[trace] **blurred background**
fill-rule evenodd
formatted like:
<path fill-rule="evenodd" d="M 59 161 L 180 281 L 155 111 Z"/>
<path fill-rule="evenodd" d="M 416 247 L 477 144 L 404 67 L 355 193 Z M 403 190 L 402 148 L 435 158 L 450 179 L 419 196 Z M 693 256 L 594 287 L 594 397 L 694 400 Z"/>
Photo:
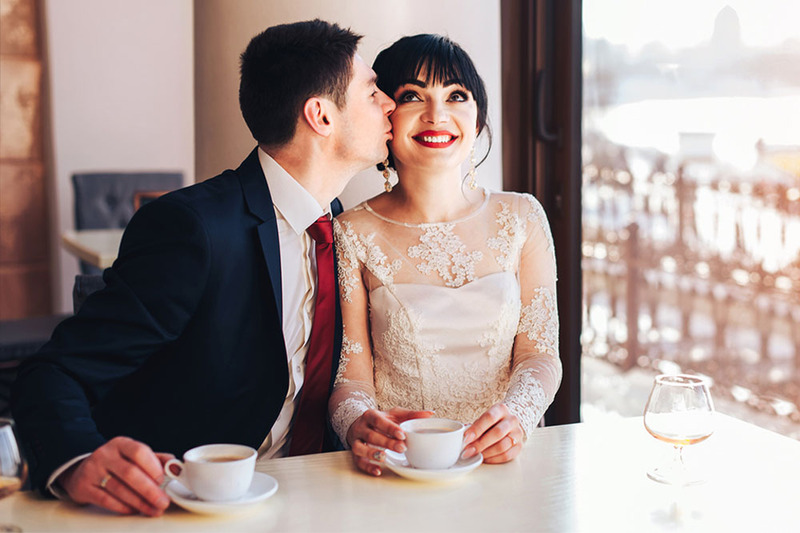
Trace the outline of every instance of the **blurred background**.
<path fill-rule="evenodd" d="M 800 146 L 800 29 L 796 4 L 779 0 L 639 2 L 635 0 L 588 0 L 583 3 L 583 244 L 584 311 L 582 337 L 584 375 L 622 368 L 624 373 L 609 372 L 608 379 L 637 409 L 649 386 L 652 373 L 684 370 L 708 375 L 721 408 L 800 439 Z M 584 417 L 606 410 L 602 398 L 584 410 Z M 585 384 L 610 385 L 598 376 Z M 643 385 L 633 388 L 640 373 Z"/>

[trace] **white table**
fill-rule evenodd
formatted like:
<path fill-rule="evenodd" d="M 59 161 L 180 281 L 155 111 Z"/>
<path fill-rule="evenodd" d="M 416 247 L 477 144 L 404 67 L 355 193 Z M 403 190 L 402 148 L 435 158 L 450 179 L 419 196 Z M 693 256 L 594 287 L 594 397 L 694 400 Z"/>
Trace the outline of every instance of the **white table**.
<path fill-rule="evenodd" d="M 730 532 L 734 531 L 771 532 L 795 531 L 800 523 L 800 442 L 720 414 L 715 435 L 686 452 L 704 457 L 711 476 L 704 485 L 679 489 L 652 482 L 644 473 L 659 457 L 665 446 L 645 432 L 640 418 L 618 420 L 605 424 L 581 424 L 537 429 L 519 459 L 501 466 L 483 465 L 465 477 L 449 484 L 423 484 L 402 479 L 389 472 L 377 479 L 356 472 L 347 452 L 265 461 L 256 468 L 275 477 L 281 485 L 276 495 L 245 515 L 218 517 L 195 515 L 173 507 L 161 518 L 112 516 L 100 510 L 41 499 L 29 493 L 15 495 L 0 501 L 0 522 L 12 522 L 27 531 L 278 531 L 282 532 L 317 531 L 379 532 L 384 531 L 456 531 L 626 532 L 675 531 Z"/>
<path fill-rule="evenodd" d="M 110 267 L 116 258 L 124 229 L 101 229 L 99 230 L 67 230 L 62 235 L 62 243 L 65 249 L 79 258 L 102 269 Z"/>

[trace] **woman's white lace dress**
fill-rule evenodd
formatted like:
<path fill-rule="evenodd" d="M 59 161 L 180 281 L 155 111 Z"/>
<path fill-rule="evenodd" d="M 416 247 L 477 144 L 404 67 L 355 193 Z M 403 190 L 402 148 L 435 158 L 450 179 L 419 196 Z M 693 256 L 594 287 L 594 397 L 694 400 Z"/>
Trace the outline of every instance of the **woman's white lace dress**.
<path fill-rule="evenodd" d="M 348 427 L 368 408 L 387 410 L 393 407 L 435 411 L 437 415 L 471 423 L 496 402 L 503 402 L 518 417 L 527 436 L 552 401 L 561 379 L 561 364 L 558 354 L 558 321 L 555 292 L 556 274 L 552 236 L 542 207 L 531 195 L 505 192 L 486 192 L 482 206 L 465 218 L 445 223 L 407 224 L 383 218 L 365 202 L 334 219 L 344 339 L 330 410 L 334 429 L 345 444 Z"/>

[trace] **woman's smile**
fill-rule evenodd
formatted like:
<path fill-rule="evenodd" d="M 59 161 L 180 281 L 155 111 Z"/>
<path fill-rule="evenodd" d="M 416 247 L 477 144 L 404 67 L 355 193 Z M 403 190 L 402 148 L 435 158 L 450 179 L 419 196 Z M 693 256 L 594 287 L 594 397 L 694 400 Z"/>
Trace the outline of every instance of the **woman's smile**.
<path fill-rule="evenodd" d="M 451 146 L 455 141 L 459 137 L 447 131 L 435 131 L 427 130 L 412 136 L 413 139 L 418 143 L 423 146 L 431 148 L 445 148 Z"/>

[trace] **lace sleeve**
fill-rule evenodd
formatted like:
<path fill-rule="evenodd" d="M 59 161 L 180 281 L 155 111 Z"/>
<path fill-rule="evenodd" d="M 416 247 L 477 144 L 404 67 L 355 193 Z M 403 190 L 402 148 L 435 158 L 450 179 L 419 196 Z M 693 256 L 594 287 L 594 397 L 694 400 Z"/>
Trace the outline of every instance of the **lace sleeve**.
<path fill-rule="evenodd" d="M 513 350 L 513 369 L 508 391 L 504 402 L 512 413 L 518 417 L 527 437 L 536 426 L 553 399 L 561 381 L 562 367 L 558 352 L 558 318 L 555 287 L 556 281 L 556 267 L 553 242 L 546 216 L 541 206 L 532 196 L 524 195 L 521 208 L 527 222 L 527 236 L 520 259 L 519 272 L 522 308 Z"/>
<path fill-rule="evenodd" d="M 329 410 L 332 426 L 342 442 L 349 448 L 350 444 L 347 440 L 347 432 L 354 421 L 369 409 L 376 408 L 371 349 L 369 338 L 368 303 L 368 294 L 361 275 L 361 269 L 364 262 L 359 256 L 358 248 L 353 240 L 358 238 L 348 223 L 334 219 L 333 224 L 337 255 L 337 271 L 339 283 L 341 310 L 344 330 L 339 365 L 332 394 L 329 403 Z"/>

